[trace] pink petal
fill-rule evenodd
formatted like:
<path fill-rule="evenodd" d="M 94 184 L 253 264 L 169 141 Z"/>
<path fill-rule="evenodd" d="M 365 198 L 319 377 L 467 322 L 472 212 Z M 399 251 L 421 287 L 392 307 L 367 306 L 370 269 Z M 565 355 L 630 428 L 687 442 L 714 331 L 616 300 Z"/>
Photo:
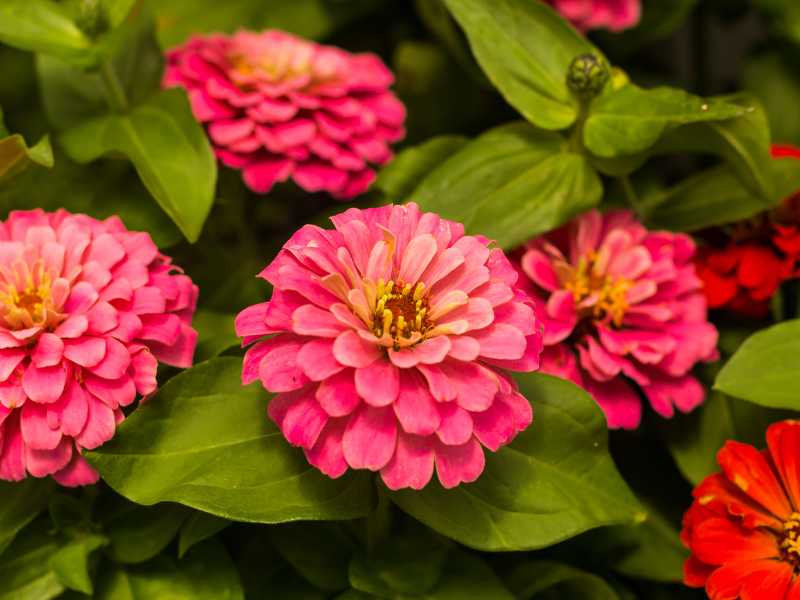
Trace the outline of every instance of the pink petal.
<path fill-rule="evenodd" d="M 427 384 L 419 374 L 410 370 L 402 373 L 400 380 L 400 388 L 398 397 L 393 406 L 395 413 L 401 426 L 406 433 L 421 435 L 431 435 L 438 429 L 441 421 L 436 402 L 430 392 Z"/>
<path fill-rule="evenodd" d="M 313 448 L 323 428 L 328 420 L 328 416 L 313 396 L 313 389 L 300 395 L 287 408 L 281 422 L 281 429 L 289 444 L 306 448 Z"/>
<path fill-rule="evenodd" d="M 28 402 L 22 407 L 20 419 L 20 424 L 22 435 L 26 445 L 32 449 L 43 450 L 54 450 L 59 444 L 62 437 L 62 432 L 57 428 L 52 430 L 48 424 L 47 415 L 47 405 L 43 405 L 35 402 Z"/>
<path fill-rule="evenodd" d="M 423 234 L 412 239 L 407 246 L 403 254 L 398 277 L 404 282 L 414 285 L 420 278 L 425 270 L 430 264 L 437 252 L 438 248 L 435 238 L 429 234 Z"/>
<path fill-rule="evenodd" d="M 18 481 L 24 479 L 26 475 L 25 456 L 25 447 L 20 430 L 19 419 L 13 417 L 6 420 L 4 425 L 3 434 L 3 442 L 0 457 L 0 479 L 8 481 Z"/>
<path fill-rule="evenodd" d="M 469 412 L 468 412 L 453 402 L 445 402 L 437 404 L 440 417 L 440 424 L 436 432 L 441 442 L 447 445 L 460 445 L 464 444 L 472 437 L 473 429 L 473 420 Z"/>
<path fill-rule="evenodd" d="M 106 348 L 105 353 L 101 361 L 88 369 L 95 375 L 107 379 L 118 379 L 124 375 L 131 363 L 131 358 L 129 350 L 124 345 L 113 337 L 109 337 L 105 339 Z M 85 359 L 91 362 L 97 355 L 98 346 L 94 344 L 91 350 L 87 346 L 86 353 L 76 352 L 76 358 Z"/>
<path fill-rule="evenodd" d="M 451 348 L 451 344 L 450 339 L 446 336 L 441 335 L 430 338 L 410 347 L 404 348 L 398 351 L 390 348 L 388 354 L 392 363 L 398 367 L 403 368 L 410 368 L 420 364 L 438 364 L 444 360 Z"/>
<path fill-rule="evenodd" d="M 278 182 L 284 181 L 291 175 L 294 165 L 292 161 L 284 158 L 273 158 L 260 160 L 244 168 L 243 173 L 243 178 L 247 186 L 254 192 L 264 194 L 271 190 L 274 185 Z"/>
<path fill-rule="evenodd" d="M 392 409 L 388 407 L 378 408 L 364 405 L 355 412 L 348 422 L 342 441 L 344 456 L 351 468 L 378 471 L 388 463 L 395 451 L 397 432 L 397 421 Z"/>
<path fill-rule="evenodd" d="M 292 391 L 300 388 L 308 383 L 308 379 L 297 362 L 297 356 L 304 342 L 297 338 L 285 335 L 279 335 L 254 346 L 251 352 L 258 348 L 266 351 L 259 363 L 258 368 L 259 377 L 265 388 L 274 393 Z"/>
<path fill-rule="evenodd" d="M 397 367 L 387 360 L 377 360 L 366 367 L 356 369 L 355 376 L 355 384 L 359 395 L 366 403 L 376 407 L 385 406 L 392 403 L 397 397 L 399 389 L 399 371 Z"/>
<path fill-rule="evenodd" d="M 53 478 L 62 486 L 71 487 L 90 485 L 95 483 L 99 480 L 99 475 L 77 451 L 74 452 L 70 461 L 63 469 L 53 474 Z"/>
<path fill-rule="evenodd" d="M 335 338 L 347 328 L 337 320 L 330 311 L 324 310 L 311 304 L 307 304 L 295 310 L 292 315 L 292 330 L 296 333 L 300 335 Z"/>
<path fill-rule="evenodd" d="M 361 402 L 355 387 L 354 376 L 354 370 L 348 368 L 322 381 L 316 390 L 316 398 L 326 413 L 332 417 L 339 417 L 349 415 Z"/>
<path fill-rule="evenodd" d="M 333 349 L 334 356 L 338 362 L 346 366 L 358 368 L 365 368 L 381 357 L 381 354 L 377 346 L 364 340 L 352 330 L 347 330 L 340 334 L 336 339 Z"/>
<path fill-rule="evenodd" d="M 345 367 L 337 362 L 333 355 L 333 340 L 325 339 L 316 339 L 304 344 L 298 353 L 297 358 L 297 362 L 301 367 L 306 376 L 313 381 L 323 381 L 334 375 L 340 371 Z"/>
<path fill-rule="evenodd" d="M 105 339 L 97 337 L 83 337 L 76 340 L 68 340 L 64 346 L 64 356 L 69 360 L 83 367 L 96 367 L 105 356 L 107 344 Z"/>
<path fill-rule="evenodd" d="M 483 471 L 485 463 L 484 453 L 478 441 L 474 439 L 460 446 L 448 446 L 440 443 L 435 445 L 435 463 L 439 480 L 444 488 L 451 489 L 462 483 L 468 483 L 476 480 Z"/>
<path fill-rule="evenodd" d="M 562 287 L 549 259 L 540 250 L 532 249 L 526 252 L 521 261 L 521 266 L 526 275 L 541 288 L 548 291 L 554 292 Z"/>
<path fill-rule="evenodd" d="M 629 384 L 617 378 L 601 383 L 586 378 L 585 387 L 598 403 L 605 414 L 608 422 L 608 427 L 612 429 L 620 428 L 629 429 L 635 429 L 640 425 L 642 408 L 639 397 Z"/>
<path fill-rule="evenodd" d="M 74 439 L 82 448 L 93 449 L 98 447 L 113 437 L 116 426 L 116 422 L 113 410 L 104 403 L 90 395 L 87 396 L 88 406 L 88 416 L 83 431 Z"/>
<path fill-rule="evenodd" d="M 237 336 L 241 337 L 262 336 L 271 331 L 266 325 L 266 316 L 269 302 L 265 302 L 247 307 L 238 314 L 235 320 L 235 329 Z"/>
<path fill-rule="evenodd" d="M 473 425 L 475 436 L 482 444 L 491 450 L 496 451 L 511 440 L 517 432 L 516 417 L 510 405 L 506 403 L 502 397 L 498 397 L 487 410 L 477 413 L 472 413 Z"/>
<path fill-rule="evenodd" d="M 406 488 L 421 490 L 430 480 L 433 474 L 434 464 L 434 454 L 430 438 L 417 436 L 399 432 L 395 452 L 388 464 L 381 469 L 381 478 L 389 489 L 396 490 Z"/>
<path fill-rule="evenodd" d="M 488 358 L 511 360 L 521 358 L 525 352 L 527 345 L 525 337 L 519 330 L 512 326 L 500 323 L 501 324 L 495 324 L 486 329 L 470 333 L 471 337 L 475 338 L 481 345 L 481 356 Z"/>
<path fill-rule="evenodd" d="M 304 451 L 308 462 L 330 477 L 335 479 L 343 475 L 347 470 L 348 466 L 345 460 L 342 445 L 342 439 L 345 427 L 345 419 L 330 419 L 320 434 L 314 446 Z"/>
<path fill-rule="evenodd" d="M 73 447 L 72 440 L 65 438 L 53 449 L 43 450 L 38 450 L 33 448 L 28 445 L 25 449 L 25 462 L 28 472 L 35 477 L 44 477 L 54 473 L 64 468 L 69 463 L 73 453 Z"/>
<path fill-rule="evenodd" d="M 113 409 L 130 405 L 134 400 L 136 396 L 136 388 L 132 378 L 126 375 L 116 380 L 102 379 L 90 374 L 86 376 L 84 383 L 87 391 Z"/>
<path fill-rule="evenodd" d="M 67 436 L 76 437 L 84 428 L 88 415 L 88 395 L 76 380 L 70 379 L 62 396 L 56 403 L 47 407 L 47 419 L 50 427 L 60 427 L 61 432 Z"/>
<path fill-rule="evenodd" d="M 25 371 L 22 380 L 22 386 L 27 396 L 35 402 L 44 403 L 52 403 L 58 400 L 63 392 L 66 381 L 66 372 L 62 365 L 40 368 L 30 364 Z"/>
<path fill-rule="evenodd" d="M 26 350 L 22 349 L 5 349 L 0 351 L 0 381 L 6 381 L 17 368 L 27 354 Z M 53 334 L 42 334 L 48 336 Z M 36 356 L 36 350 L 33 355 Z M 49 365 L 40 365 L 44 367 Z"/>

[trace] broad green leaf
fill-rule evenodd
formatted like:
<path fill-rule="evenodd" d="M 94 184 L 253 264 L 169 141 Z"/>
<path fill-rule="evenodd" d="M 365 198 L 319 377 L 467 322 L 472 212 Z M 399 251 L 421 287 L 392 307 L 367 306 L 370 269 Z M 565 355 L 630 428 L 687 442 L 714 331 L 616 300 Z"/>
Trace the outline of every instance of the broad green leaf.
<path fill-rule="evenodd" d="M 65 587 L 89 595 L 93 594 L 93 586 L 89 571 L 89 561 L 91 553 L 109 543 L 103 535 L 87 534 L 79 536 L 60 547 L 49 559 L 49 566 L 60 582 Z"/>
<path fill-rule="evenodd" d="M 766 13 L 773 17 L 774 21 L 774 29 L 794 42 L 800 41 L 800 6 L 792 0 L 756 0 L 755 4 L 762 8 Z"/>
<path fill-rule="evenodd" d="M 342 590 L 348 588 L 348 564 L 354 549 L 354 544 L 337 523 L 317 523 L 300 522 L 282 524 L 269 529 L 270 540 L 284 559 L 311 584 L 320 589 L 334 591 Z"/>
<path fill-rule="evenodd" d="M 178 552 L 179 558 L 184 556 L 187 551 L 197 544 L 213 536 L 230 525 L 230 521 L 226 519 L 202 512 L 194 511 L 182 525 L 179 532 L 179 547 Z"/>
<path fill-rule="evenodd" d="M 47 167 L 52 167 L 54 163 L 52 150 L 48 136 L 43 137 L 35 146 L 29 148 L 21 134 L 15 134 L 0 139 L 0 184 L 4 183 L 31 165 L 36 164 Z"/>
<path fill-rule="evenodd" d="M 152 558 L 162 551 L 172 540 L 189 514 L 188 510 L 183 506 L 171 504 L 160 504 L 152 508 L 130 505 L 103 525 L 110 542 L 108 553 L 113 560 L 119 563 L 142 563 Z"/>
<path fill-rule="evenodd" d="M 59 138 L 67 154 L 79 163 L 87 163 L 113 152 L 119 152 L 129 157 L 147 188 L 188 239 L 193 242 L 198 238 L 214 198 L 217 170 L 216 162 L 203 128 L 193 117 L 184 91 L 175 89 L 159 93 L 147 102 L 136 107 L 127 115 L 116 114 L 92 119 L 64 132 Z"/>
<path fill-rule="evenodd" d="M 546 547 L 596 527 L 640 521 L 644 516 L 642 509 L 617 471 L 608 453 L 605 418 L 595 402 L 586 392 L 567 381 L 541 374 L 525 374 L 518 377 L 521 392 L 533 404 L 534 423 L 510 444 L 496 453 L 486 452 L 486 467 L 481 477 L 474 483 L 447 490 L 436 483 L 429 484 L 424 490 L 390 492 L 390 498 L 405 511 L 435 530 L 468 546 L 490 551 L 535 549 Z"/>
<path fill-rule="evenodd" d="M 34 519 L 47 505 L 53 486 L 52 482 L 48 480 L 36 479 L 31 477 L 21 482 L 0 482 L 0 556 L 14 539 L 18 532 Z"/>
<path fill-rule="evenodd" d="M 428 592 L 415 597 L 421 600 L 462 600 L 466 598 L 480 598 L 480 600 L 513 600 L 514 596 L 503 584 L 494 572 L 483 560 L 472 554 L 457 549 L 451 551 L 443 567 L 442 574 L 436 585 Z"/>
<path fill-rule="evenodd" d="M 51 0 L 3 0 L 0 4 L 0 42 L 25 50 L 51 54 L 79 64 L 90 64 L 94 60 L 90 41 L 72 20 L 63 5 Z"/>
<path fill-rule="evenodd" d="M 800 112 L 795 109 L 800 105 L 800 79 L 795 68 L 778 54 L 768 54 L 754 56 L 748 60 L 743 71 L 744 86 L 747 90 L 757 96 L 764 107 L 769 120 L 773 140 L 800 145 Z"/>
<path fill-rule="evenodd" d="M 741 94 L 724 99 L 730 104 L 741 106 L 745 112 L 741 116 L 723 121 L 707 121 L 684 126 L 667 133 L 653 150 L 657 154 L 664 154 L 690 152 L 717 154 L 726 161 L 751 193 L 768 201 L 773 194 L 770 172 L 772 159 L 770 153 L 770 130 L 766 115 L 760 103 L 751 97 Z"/>
<path fill-rule="evenodd" d="M 602 95 L 593 102 L 589 116 L 584 125 L 583 136 L 587 149 L 601 158 L 612 158 L 634 154 L 652 147 L 666 131 L 677 126 L 706 121 L 720 121 L 744 115 L 745 109 L 735 104 L 716 99 L 705 99 L 693 96 L 681 90 L 664 87 L 645 90 L 631 83 L 619 89 Z"/>
<path fill-rule="evenodd" d="M 453 155 L 465 145 L 467 139 L 458 135 L 436 137 L 420 145 L 405 149 L 396 156 L 392 162 L 382 169 L 373 187 L 382 191 L 389 201 L 402 203 L 408 200 L 414 200 L 412 192 L 431 171 Z"/>
<path fill-rule="evenodd" d="M 613 588 L 601 578 L 595 575 L 565 564 L 549 561 L 528 561 L 517 566 L 507 579 L 509 586 L 518 600 L 556 600 L 569 598 L 571 600 L 622 600 Z"/>
<path fill-rule="evenodd" d="M 145 564 L 124 567 L 114 566 L 105 570 L 97 584 L 95 600 L 245 600 L 238 574 L 226 550 L 221 544 L 210 541 L 193 548 L 182 560 L 176 561 L 162 555 Z"/>
<path fill-rule="evenodd" d="M 537 234 L 556 227 L 599 202 L 602 190 L 599 179 L 584 158 L 566 151 L 564 139 L 560 135 L 536 129 L 528 124 L 517 122 L 492 129 L 466 145 L 459 151 L 432 171 L 410 196 L 423 208 L 464 224 L 470 233 L 480 233 L 496 240 L 501 247 L 509 248 Z"/>
<path fill-rule="evenodd" d="M 271 28 L 281 29 L 309 38 L 323 38 L 338 28 L 381 6 L 383 0 L 338 0 L 334 3 L 327 0 L 261 0 L 254 2 L 206 0 L 148 0 L 157 16 L 159 39 L 164 47 L 170 47 L 183 42 L 191 35 L 201 32 L 232 32 L 241 28 L 256 30 Z"/>
<path fill-rule="evenodd" d="M 567 88 L 566 77 L 569 65 L 576 56 L 589 53 L 600 54 L 587 39 L 579 34 L 545 3 L 531 0 L 498 0 L 488 3 L 483 0 L 445 0 L 446 5 L 464 30 L 477 60 L 491 81 L 510 104 L 532 123 L 544 129 L 555 130 L 568 128 L 577 118 L 578 103 Z"/>
<path fill-rule="evenodd" d="M 127 17 L 137 0 L 101 0 L 101 4 L 104 10 L 112 27 L 119 26 Z"/>
<path fill-rule="evenodd" d="M 49 600 L 58 596 L 64 591 L 64 587 L 49 566 L 49 560 L 59 548 L 55 538 L 47 533 L 47 523 L 37 522 L 25 530 L 7 549 L 0 564 L 0 600 Z"/>
<path fill-rule="evenodd" d="M 800 410 L 800 368 L 798 368 L 798 356 L 800 356 L 800 319 L 783 322 L 758 332 L 746 340 L 739 349 L 724 366 L 717 377 L 714 387 L 727 394 L 767 407 Z"/>
<path fill-rule="evenodd" d="M 410 595 L 415 597 L 421 595 L 432 594 L 442 576 L 444 567 L 453 546 L 426 529 L 417 527 L 410 530 L 399 531 L 392 533 L 376 547 L 370 555 L 362 552 L 355 555 L 349 566 L 349 580 L 352 587 L 357 590 L 387 598 Z"/>
<path fill-rule="evenodd" d="M 195 364 L 217 356 L 224 351 L 241 343 L 236 334 L 234 325 L 235 315 L 201 309 L 196 312 L 192 321 L 192 326 L 198 331 L 198 341 L 195 353 Z"/>
<path fill-rule="evenodd" d="M 86 455 L 108 484 L 122 495 L 140 504 L 149 505 L 164 501 L 176 502 L 232 520 L 272 523 L 305 519 L 349 519 L 364 516 L 373 503 L 372 479 L 365 472 L 353 473 L 336 480 L 330 479 L 308 464 L 302 452 L 288 444 L 279 430 L 266 416 L 268 394 L 257 384 L 245 387 L 241 386 L 241 358 L 222 357 L 201 364 L 172 378 L 157 394 L 122 423 L 113 440 Z"/>
<path fill-rule="evenodd" d="M 769 170 L 774 194 L 768 203 L 756 196 L 742 185 L 741 181 L 729 166 L 721 166 L 696 174 L 673 187 L 643 200 L 645 208 L 644 216 L 651 227 L 683 231 L 693 231 L 745 219 L 770 208 L 800 189 L 800 163 L 792 158 L 774 159 L 770 162 Z"/>
<path fill-rule="evenodd" d="M 181 239 L 181 234 L 167 217 L 151 200 L 148 193 L 130 166 L 120 161 L 100 161 L 88 166 L 80 166 L 70 161 L 62 154 L 58 154 L 52 170 L 29 169 L 15 178 L 13 185 L 0 187 L 0 211 L 4 216 L 9 210 L 41 208 L 52 212 L 62 207 L 75 213 L 84 213 L 101 220 L 117 214 L 129 230 L 148 232 L 159 247 L 169 246 Z"/>
<path fill-rule="evenodd" d="M 765 446 L 765 433 L 768 426 L 772 423 L 788 417 L 790 413 L 766 408 L 749 402 L 731 398 L 718 391 L 712 391 L 705 403 L 689 415 L 681 416 L 666 429 L 666 442 L 678 467 L 687 480 L 696 485 L 709 475 L 720 470 L 716 458 L 716 454 L 728 440 L 734 440 L 760 447 Z"/>

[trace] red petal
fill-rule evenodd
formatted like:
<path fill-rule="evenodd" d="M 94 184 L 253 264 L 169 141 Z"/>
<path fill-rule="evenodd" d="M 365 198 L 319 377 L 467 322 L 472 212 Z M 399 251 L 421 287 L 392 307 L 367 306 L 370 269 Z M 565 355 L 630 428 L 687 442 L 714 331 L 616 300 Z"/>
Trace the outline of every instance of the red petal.
<path fill-rule="evenodd" d="M 775 558 L 779 557 L 779 551 L 776 537 L 762 530 L 749 530 L 729 520 L 721 518 L 712 518 L 698 525 L 694 530 L 691 542 L 691 550 L 700 561 L 710 564 L 723 565 L 731 562 Z"/>

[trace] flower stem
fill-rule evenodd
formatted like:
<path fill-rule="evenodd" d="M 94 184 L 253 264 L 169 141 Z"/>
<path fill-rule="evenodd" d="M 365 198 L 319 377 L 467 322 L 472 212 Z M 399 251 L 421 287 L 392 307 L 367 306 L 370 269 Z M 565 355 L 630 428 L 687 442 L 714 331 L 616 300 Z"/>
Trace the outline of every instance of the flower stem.
<path fill-rule="evenodd" d="M 366 545 L 368 555 L 372 556 L 384 541 L 388 539 L 391 526 L 391 504 L 385 492 L 378 487 L 377 492 L 378 501 L 373 511 L 368 514 L 366 518 Z"/>
<path fill-rule="evenodd" d="M 124 113 L 128 111 L 128 101 L 123 87 L 115 70 L 110 58 L 103 60 L 100 66 L 100 73 L 103 81 L 108 103 L 113 112 Z"/>

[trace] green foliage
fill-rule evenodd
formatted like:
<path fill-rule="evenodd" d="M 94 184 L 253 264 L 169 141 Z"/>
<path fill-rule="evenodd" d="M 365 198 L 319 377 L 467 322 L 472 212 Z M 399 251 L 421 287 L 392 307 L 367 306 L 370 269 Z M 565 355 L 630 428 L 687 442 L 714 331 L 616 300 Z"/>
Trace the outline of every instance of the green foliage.
<path fill-rule="evenodd" d="M 147 505 L 168 501 L 181 503 L 228 519 L 269 523 L 307 519 L 345 519 L 364 516 L 372 502 L 370 478 L 362 472 L 331 480 L 309 465 L 300 451 L 289 446 L 278 429 L 265 418 L 267 395 L 258 385 L 241 387 L 241 360 L 234 358 L 218 358 L 202 364 L 173 378 L 155 396 L 120 425 L 113 440 L 88 455 L 89 460 L 116 491 L 135 502 Z"/>
<path fill-rule="evenodd" d="M 58 550 L 58 545 L 47 532 L 45 524 L 39 523 L 37 527 L 26 528 L 25 534 L 13 542 L 6 550 L 0 563 L 0 600 L 47 600 L 59 596 L 64 590 L 64 586 L 50 566 L 49 562 Z"/>
<path fill-rule="evenodd" d="M 520 564 L 511 574 L 508 581 L 509 586 L 519 600 L 556 600 L 564 598 L 569 598 L 573 600 L 622 600 L 615 590 L 600 577 L 565 564 L 548 561 L 531 561 Z"/>
<path fill-rule="evenodd" d="M 519 434 L 513 443 L 494 454 L 487 453 L 484 475 L 475 483 L 447 490 L 433 482 L 420 492 L 407 490 L 390 493 L 392 500 L 406 512 L 441 533 L 471 547 L 493 551 L 543 548 L 595 527 L 621 523 L 631 523 L 644 518 L 641 507 L 617 472 L 607 450 L 605 419 L 593 399 L 573 384 L 547 375 L 529 374 L 518 376 L 521 392 L 531 401 L 537 425 Z"/>

